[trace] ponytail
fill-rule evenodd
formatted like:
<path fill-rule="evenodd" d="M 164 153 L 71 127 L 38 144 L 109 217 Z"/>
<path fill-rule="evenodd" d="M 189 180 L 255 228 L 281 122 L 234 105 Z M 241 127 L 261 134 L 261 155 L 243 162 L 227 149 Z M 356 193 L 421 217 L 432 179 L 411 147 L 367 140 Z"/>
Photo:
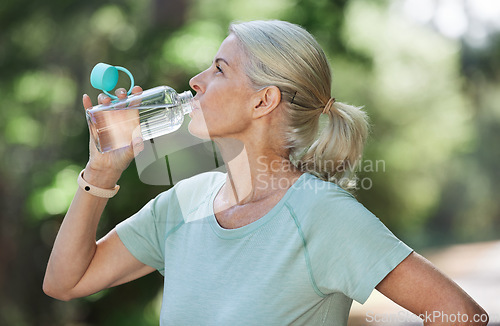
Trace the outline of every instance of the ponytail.
<path fill-rule="evenodd" d="M 361 158 L 369 130 L 368 118 L 365 112 L 359 107 L 337 102 L 332 97 L 333 101 L 329 101 L 322 111 L 328 116 L 328 121 L 327 125 L 323 127 L 318 138 L 313 141 L 313 142 L 294 163 L 301 170 L 315 175 L 323 180 L 333 182 L 345 189 L 350 189 L 355 187 L 355 170 Z"/>

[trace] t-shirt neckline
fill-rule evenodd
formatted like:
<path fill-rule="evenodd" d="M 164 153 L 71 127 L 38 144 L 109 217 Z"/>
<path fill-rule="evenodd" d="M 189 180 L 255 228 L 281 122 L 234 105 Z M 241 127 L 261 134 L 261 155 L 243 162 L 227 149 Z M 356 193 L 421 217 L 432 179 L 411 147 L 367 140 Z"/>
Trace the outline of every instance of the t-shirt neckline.
<path fill-rule="evenodd" d="M 223 177 L 221 182 L 216 185 L 208 202 L 209 222 L 214 233 L 221 238 L 226 239 L 236 239 L 244 237 L 269 222 L 281 209 L 290 196 L 299 188 L 307 177 L 308 173 L 303 173 L 292 185 L 286 192 L 285 194 L 271 210 L 257 220 L 251 223 L 241 227 L 233 229 L 227 229 L 220 226 L 215 216 L 213 203 L 216 196 L 224 184 L 226 179 L 226 173 Z"/>

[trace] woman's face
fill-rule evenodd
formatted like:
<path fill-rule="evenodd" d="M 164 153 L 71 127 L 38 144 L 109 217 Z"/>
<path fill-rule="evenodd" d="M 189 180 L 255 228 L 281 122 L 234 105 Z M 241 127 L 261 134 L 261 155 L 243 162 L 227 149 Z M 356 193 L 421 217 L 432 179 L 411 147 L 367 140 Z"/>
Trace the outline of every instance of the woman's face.
<path fill-rule="evenodd" d="M 242 139 L 252 120 L 252 109 L 258 102 L 255 90 L 251 87 L 250 82 L 243 69 L 243 60 L 247 60 L 244 53 L 240 48 L 236 37 L 230 34 L 222 43 L 210 67 L 192 78 L 190 82 L 191 88 L 196 91 L 194 110 L 190 113 L 191 121 L 189 125 L 189 132 L 198 138 L 221 138 L 228 137 Z"/>

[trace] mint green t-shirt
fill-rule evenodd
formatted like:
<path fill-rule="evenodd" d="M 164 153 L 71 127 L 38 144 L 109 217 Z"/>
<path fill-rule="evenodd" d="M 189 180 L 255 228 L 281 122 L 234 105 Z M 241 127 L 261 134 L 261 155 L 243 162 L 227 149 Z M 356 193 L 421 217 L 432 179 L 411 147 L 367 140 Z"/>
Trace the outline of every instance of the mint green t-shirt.
<path fill-rule="evenodd" d="M 130 252 L 140 261 L 157 269 L 165 278 L 160 325 L 229 325 L 346 325 L 352 300 L 364 303 L 379 282 L 413 251 L 398 239 L 371 213 L 350 194 L 334 184 L 305 173 L 290 187 L 282 199 L 264 216 L 252 223 L 237 229 L 224 229 L 218 223 L 213 212 L 213 199 L 226 180 L 226 173 L 208 172 L 184 180 L 152 200 L 137 213 L 117 226 L 118 235 Z"/>

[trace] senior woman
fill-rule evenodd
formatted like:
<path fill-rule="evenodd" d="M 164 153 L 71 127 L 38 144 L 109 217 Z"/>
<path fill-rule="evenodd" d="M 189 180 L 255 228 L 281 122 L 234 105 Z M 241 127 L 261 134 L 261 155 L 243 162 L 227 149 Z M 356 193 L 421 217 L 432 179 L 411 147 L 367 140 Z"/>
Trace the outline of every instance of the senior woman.
<path fill-rule="evenodd" d="M 437 311 L 447 315 L 460 314 L 467 325 L 486 325 L 487 315 L 481 307 L 453 282 L 397 238 L 373 215 L 345 190 L 352 186 L 353 168 L 361 156 L 368 130 L 366 115 L 361 109 L 336 101 L 331 95 L 330 67 L 323 51 L 313 37 L 300 26 L 280 21 L 255 21 L 230 25 L 229 35 L 223 42 L 210 67 L 191 79 L 190 85 L 196 92 L 194 109 L 190 115 L 189 132 L 195 136 L 214 140 L 222 154 L 228 173 L 206 172 L 182 181 L 153 199 L 138 212 L 118 225 L 99 241 L 95 241 L 97 225 L 108 199 L 100 196 L 116 193 L 118 178 L 143 145 L 138 140 L 127 148 L 100 155 L 90 142 L 90 158 L 82 175 L 85 185 L 96 190 L 91 194 L 79 188 L 60 228 L 48 265 L 43 287 L 48 295 L 64 300 L 85 296 L 138 278 L 157 270 L 165 276 L 160 325 L 346 325 L 352 300 L 364 303 L 374 288 L 415 314 L 426 317 Z M 425 318 L 425 324 L 447 325 L 446 321 Z M 320 116 L 327 116 L 328 124 L 320 130 Z M 90 98 L 84 95 L 84 108 L 93 107 Z M 110 98 L 100 95 L 99 103 L 107 102 Z"/>

